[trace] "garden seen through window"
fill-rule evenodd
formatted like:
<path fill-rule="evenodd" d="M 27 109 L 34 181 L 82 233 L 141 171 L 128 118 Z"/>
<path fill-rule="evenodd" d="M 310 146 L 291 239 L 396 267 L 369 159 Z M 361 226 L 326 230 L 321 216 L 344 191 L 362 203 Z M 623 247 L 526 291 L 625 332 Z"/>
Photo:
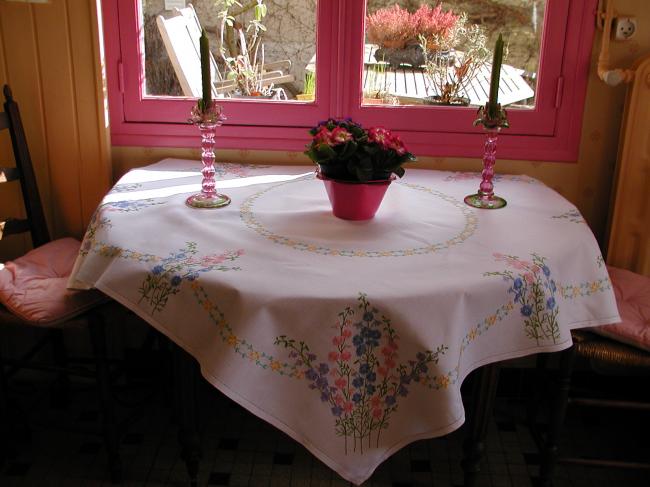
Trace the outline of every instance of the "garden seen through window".
<path fill-rule="evenodd" d="M 210 42 L 213 95 L 223 107 L 227 121 L 219 130 L 218 147 L 304 152 L 309 128 L 324 119 L 350 117 L 365 126 L 382 126 L 397 132 L 415 155 L 477 157 L 481 152 L 482 129 L 472 125 L 478 108 L 488 100 L 492 57 L 496 38 L 502 33 L 506 43 L 506 54 L 500 76 L 499 101 L 507 110 L 511 128 L 503 132 L 499 157 L 529 160 L 576 160 L 595 24 L 596 0 L 216 0 L 104 0 L 102 6 L 106 39 L 106 58 L 112 142 L 116 145 L 140 145 L 190 147 L 196 144 L 196 133 L 187 121 L 193 102 L 202 95 L 199 37 L 204 28 Z"/>

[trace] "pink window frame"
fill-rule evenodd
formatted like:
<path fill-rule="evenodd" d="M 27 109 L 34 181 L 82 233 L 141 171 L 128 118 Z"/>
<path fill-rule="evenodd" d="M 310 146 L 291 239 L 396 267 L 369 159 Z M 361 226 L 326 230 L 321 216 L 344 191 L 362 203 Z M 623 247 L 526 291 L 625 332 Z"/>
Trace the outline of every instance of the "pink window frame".
<path fill-rule="evenodd" d="M 218 146 L 223 148 L 301 151 L 308 141 L 307 129 L 324 118 L 349 116 L 365 125 L 381 125 L 398 131 L 410 150 L 418 155 L 476 157 L 481 155 L 483 137 L 480 129 L 472 126 L 476 108 L 426 107 L 382 107 L 361 105 L 362 53 L 364 36 L 365 1 L 319 0 L 317 11 L 317 97 L 314 103 L 224 100 L 223 104 L 228 120 L 220 130 Z M 563 0 L 547 0 L 535 109 L 509 111 L 511 126 L 500 139 L 499 158 L 560 161 L 576 161 L 578 154 L 583 110 L 595 23 L 596 0 L 575 1 Z M 158 98 L 144 96 L 142 60 L 144 56 L 139 0 L 104 0 L 103 5 L 108 93 L 112 141 L 114 145 L 173 147 L 196 147 L 196 129 L 185 122 L 193 102 L 186 98 Z"/>

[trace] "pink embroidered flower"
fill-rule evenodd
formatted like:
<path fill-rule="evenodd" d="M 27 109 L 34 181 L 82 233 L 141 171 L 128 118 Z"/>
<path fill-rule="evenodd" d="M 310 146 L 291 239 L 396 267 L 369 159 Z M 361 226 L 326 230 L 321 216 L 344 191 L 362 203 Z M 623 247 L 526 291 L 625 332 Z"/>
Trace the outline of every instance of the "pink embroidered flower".
<path fill-rule="evenodd" d="M 533 284 L 535 280 L 533 274 L 531 273 L 526 273 L 524 276 L 524 278 L 528 284 Z"/>
<path fill-rule="evenodd" d="M 340 356 L 342 361 L 349 361 L 351 357 L 351 353 L 347 351 L 343 351 Z"/>
<path fill-rule="evenodd" d="M 351 401 L 347 401 L 343 406 L 343 408 L 344 412 L 349 413 L 353 410 L 354 405 Z"/>
<path fill-rule="evenodd" d="M 384 412 L 380 409 L 373 409 L 372 414 L 372 416 L 376 419 L 378 419 L 382 417 L 383 413 Z"/>
<path fill-rule="evenodd" d="M 340 389 L 344 389 L 347 385 L 347 380 L 343 377 L 341 377 L 335 381 L 335 385 Z"/>
<path fill-rule="evenodd" d="M 341 345 L 342 344 L 344 340 L 343 337 L 339 336 L 336 336 L 332 338 L 332 341 L 333 345 L 337 346 L 337 347 Z"/>
<path fill-rule="evenodd" d="M 348 329 L 346 329 L 342 331 L 341 335 L 346 338 L 349 338 L 352 334 L 352 332 Z"/>
<path fill-rule="evenodd" d="M 376 396 L 373 396 L 370 401 L 371 404 L 373 408 L 377 408 L 380 406 L 381 402 L 381 401 L 380 397 Z"/>
<path fill-rule="evenodd" d="M 329 361 L 334 362 L 338 360 L 339 356 L 340 355 L 336 352 L 333 351 L 329 353 L 328 357 Z"/>

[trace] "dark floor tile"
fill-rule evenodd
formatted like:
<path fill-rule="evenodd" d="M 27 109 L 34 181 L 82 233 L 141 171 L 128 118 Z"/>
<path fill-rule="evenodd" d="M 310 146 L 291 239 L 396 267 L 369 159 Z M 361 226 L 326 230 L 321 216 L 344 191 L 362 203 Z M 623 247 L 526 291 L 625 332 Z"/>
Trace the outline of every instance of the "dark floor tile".
<path fill-rule="evenodd" d="M 540 463 L 540 455 L 537 453 L 528 453 L 524 452 L 523 454 L 525 463 L 529 465 L 539 465 Z"/>
<path fill-rule="evenodd" d="M 431 465 L 429 461 L 423 460 L 411 460 L 410 464 L 410 468 L 411 472 L 431 472 Z"/>
<path fill-rule="evenodd" d="M 139 433 L 127 433 L 123 438 L 122 443 L 125 445 L 138 445 L 142 444 L 143 440 L 143 435 Z"/>
<path fill-rule="evenodd" d="M 86 422 L 93 422 L 98 420 L 99 416 L 99 415 L 98 411 L 90 410 L 86 411 L 81 411 L 78 417 L 79 421 Z"/>
<path fill-rule="evenodd" d="M 31 467 L 31 463 L 25 462 L 11 462 L 7 467 L 5 471 L 5 475 L 10 476 L 25 476 Z"/>
<path fill-rule="evenodd" d="M 512 421 L 505 421 L 503 420 L 499 421 L 499 420 L 495 422 L 499 431 L 511 432 L 515 432 L 516 430 L 516 424 Z"/>
<path fill-rule="evenodd" d="M 218 443 L 218 447 L 219 449 L 228 450 L 235 450 L 238 448 L 239 444 L 239 439 L 233 438 L 221 438 Z"/>
<path fill-rule="evenodd" d="M 208 485 L 220 485 L 225 486 L 229 485 L 230 479 L 230 473 L 222 472 L 211 472 L 208 479 Z"/>
<path fill-rule="evenodd" d="M 293 464 L 294 456 L 293 454 L 281 453 L 275 453 L 273 457 L 273 463 L 276 465 L 291 465 Z"/>
<path fill-rule="evenodd" d="M 94 454 L 98 453 L 101 449 L 102 447 L 101 443 L 97 442 L 86 442 L 88 443 L 83 443 L 79 448 L 78 453 L 83 454 Z"/>

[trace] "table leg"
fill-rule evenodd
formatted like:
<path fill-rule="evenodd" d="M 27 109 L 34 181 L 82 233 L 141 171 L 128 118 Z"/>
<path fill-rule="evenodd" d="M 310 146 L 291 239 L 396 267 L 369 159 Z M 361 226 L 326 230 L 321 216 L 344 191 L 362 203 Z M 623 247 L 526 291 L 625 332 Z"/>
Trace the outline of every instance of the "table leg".
<path fill-rule="evenodd" d="M 551 487 L 554 473 L 558 458 L 558 445 L 557 445 L 566 414 L 571 377 L 575 358 L 575 347 L 573 346 L 568 349 L 561 352 L 560 359 L 560 365 L 553 389 L 554 395 L 551 405 L 550 420 L 549 429 L 545 440 L 542 445 L 540 468 L 540 487 Z"/>
<path fill-rule="evenodd" d="M 472 400 L 468 422 L 468 432 L 463 445 L 464 457 L 461 463 L 464 473 L 464 487 L 472 487 L 476 486 L 477 475 L 480 470 L 480 462 L 485 448 L 484 443 L 489 420 L 492 414 L 498 381 L 498 364 L 489 364 L 482 367 L 478 372 L 478 377 L 473 389 Z"/>
<path fill-rule="evenodd" d="M 178 346 L 173 345 L 174 363 L 174 375 L 176 403 L 178 407 L 179 419 L 179 441 L 181 448 L 181 455 L 186 464 L 188 473 L 190 478 L 191 486 L 195 487 L 198 482 L 198 474 L 201 451 L 198 430 L 198 411 L 197 392 L 198 364 L 193 358 Z"/>

